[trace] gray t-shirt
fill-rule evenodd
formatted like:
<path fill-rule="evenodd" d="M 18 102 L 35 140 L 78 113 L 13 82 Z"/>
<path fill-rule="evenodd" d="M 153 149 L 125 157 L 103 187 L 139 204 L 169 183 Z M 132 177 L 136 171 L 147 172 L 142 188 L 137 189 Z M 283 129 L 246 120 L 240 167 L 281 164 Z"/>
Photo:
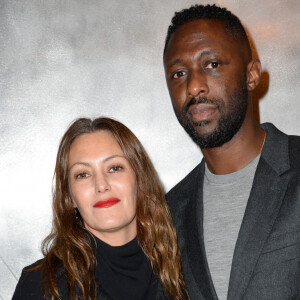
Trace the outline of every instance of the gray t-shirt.
<path fill-rule="evenodd" d="M 253 182 L 254 176 L 260 156 L 259 154 L 255 159 L 242 169 L 236 172 L 224 175 L 216 175 L 210 172 L 206 164 L 205 169 L 205 174 L 203 188 L 203 203 L 204 209 L 203 218 L 204 241 L 207 259 L 210 271 L 216 292 L 220 300 L 225 300 L 227 296 L 232 260 L 235 247 L 239 231 Z"/>

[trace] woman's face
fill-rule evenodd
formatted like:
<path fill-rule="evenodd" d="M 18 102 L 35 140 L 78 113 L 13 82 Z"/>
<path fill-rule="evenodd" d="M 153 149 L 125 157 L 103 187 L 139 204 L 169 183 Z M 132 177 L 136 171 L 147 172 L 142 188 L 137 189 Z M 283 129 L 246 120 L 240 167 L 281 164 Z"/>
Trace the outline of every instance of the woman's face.
<path fill-rule="evenodd" d="M 133 239 L 136 235 L 136 201 L 137 187 L 135 174 L 119 145 L 109 131 L 102 130 L 92 133 L 84 134 L 80 136 L 72 143 L 69 154 L 69 161 L 68 165 L 69 175 L 69 186 L 71 197 L 75 207 L 77 207 L 84 221 L 85 227 L 96 236 L 108 244 L 115 246 L 124 244 Z"/>

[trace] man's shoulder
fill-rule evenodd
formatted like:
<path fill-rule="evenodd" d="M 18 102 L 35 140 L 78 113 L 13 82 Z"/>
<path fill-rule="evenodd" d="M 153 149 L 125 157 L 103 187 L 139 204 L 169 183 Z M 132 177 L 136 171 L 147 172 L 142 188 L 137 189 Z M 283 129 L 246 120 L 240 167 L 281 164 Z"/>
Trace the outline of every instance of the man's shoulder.
<path fill-rule="evenodd" d="M 286 138 L 293 140 L 293 141 L 299 145 L 300 141 L 300 136 L 296 135 L 289 135 L 285 133 L 276 127 L 274 124 L 268 122 L 260 125 L 263 129 L 267 130 L 267 131 L 271 136 L 272 140 L 280 141 L 285 139 Z"/>
<path fill-rule="evenodd" d="M 271 123 L 265 123 L 260 125 L 263 129 L 267 130 L 268 133 L 264 149 L 263 150 L 262 155 L 271 166 L 280 173 L 285 170 L 292 168 L 297 168 L 300 163 L 300 136 L 292 135 L 288 135 L 284 133 L 277 128 Z"/>
<path fill-rule="evenodd" d="M 300 136 L 290 135 L 289 138 L 289 151 L 290 165 L 294 170 L 296 169 L 298 173 L 300 169 Z"/>
<path fill-rule="evenodd" d="M 293 135 L 289 135 L 289 142 L 290 140 L 289 144 L 290 148 L 289 146 L 291 152 L 297 152 L 298 154 L 299 160 L 300 158 L 299 152 L 296 151 L 299 151 L 300 147 L 300 136 Z"/>

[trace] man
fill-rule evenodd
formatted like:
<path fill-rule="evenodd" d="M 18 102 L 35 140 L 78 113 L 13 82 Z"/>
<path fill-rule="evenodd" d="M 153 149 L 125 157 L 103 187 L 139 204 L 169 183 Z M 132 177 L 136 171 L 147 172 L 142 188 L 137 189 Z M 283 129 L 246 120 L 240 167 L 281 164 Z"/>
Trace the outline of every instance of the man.
<path fill-rule="evenodd" d="M 251 93 L 260 82 L 261 63 L 253 58 L 247 36 L 238 18 L 225 9 L 215 6 L 197 5 L 175 14 L 168 31 L 164 53 L 164 64 L 167 84 L 175 113 L 180 123 L 191 137 L 200 147 L 204 157 L 200 164 L 168 193 L 167 197 L 178 234 L 178 238 L 182 254 L 184 274 L 191 299 L 250 299 L 269 300 L 300 299 L 300 138 L 295 136 L 287 136 L 269 123 L 258 125 L 253 117 Z"/>

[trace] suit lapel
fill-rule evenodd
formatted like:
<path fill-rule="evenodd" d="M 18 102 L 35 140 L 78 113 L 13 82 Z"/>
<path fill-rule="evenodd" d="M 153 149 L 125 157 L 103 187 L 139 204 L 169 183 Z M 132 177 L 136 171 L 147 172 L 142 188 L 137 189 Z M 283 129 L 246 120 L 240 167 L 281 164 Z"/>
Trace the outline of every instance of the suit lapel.
<path fill-rule="evenodd" d="M 205 299 L 217 299 L 217 298 L 210 274 L 206 257 L 203 236 L 203 183 L 205 166 L 203 160 L 199 167 L 199 171 L 198 176 L 195 176 L 195 181 L 190 183 L 193 188 L 189 201 L 186 206 L 184 218 L 185 218 L 185 238 L 187 242 L 187 251 L 189 263 L 191 269 L 196 282 L 198 285 L 201 292 Z"/>
<path fill-rule="evenodd" d="M 275 220 L 278 214 L 288 183 L 288 176 L 279 176 L 289 168 L 288 157 L 288 149 L 287 136 L 277 131 L 275 127 L 266 127 L 268 134 L 267 140 L 258 165 L 254 179 L 253 185 L 247 205 L 237 241 L 233 258 L 228 293 L 228 300 L 235 300 L 242 299 L 250 280 L 259 257 L 265 242 L 270 233 Z"/>

